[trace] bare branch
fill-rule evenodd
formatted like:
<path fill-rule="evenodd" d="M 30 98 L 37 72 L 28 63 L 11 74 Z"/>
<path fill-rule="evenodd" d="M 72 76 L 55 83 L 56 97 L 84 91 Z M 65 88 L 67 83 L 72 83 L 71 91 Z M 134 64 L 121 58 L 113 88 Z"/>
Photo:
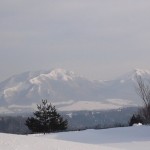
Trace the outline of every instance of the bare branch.
<path fill-rule="evenodd" d="M 146 106 L 147 108 L 150 103 L 150 85 L 147 83 L 145 83 L 141 76 L 136 76 L 137 86 L 137 92 L 139 96 L 140 96 L 143 101 L 145 106 Z"/>

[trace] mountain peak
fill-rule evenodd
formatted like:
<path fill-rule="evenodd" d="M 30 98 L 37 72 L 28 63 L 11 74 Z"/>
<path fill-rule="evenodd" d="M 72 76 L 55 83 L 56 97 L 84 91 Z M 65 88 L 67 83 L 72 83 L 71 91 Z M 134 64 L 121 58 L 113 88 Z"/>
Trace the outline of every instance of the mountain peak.
<path fill-rule="evenodd" d="M 128 81 L 133 80 L 131 81 L 136 81 L 136 77 L 140 76 L 141 77 L 147 79 L 149 79 L 150 77 L 150 71 L 146 69 L 141 69 L 135 68 L 137 69 L 134 69 L 131 71 L 125 74 L 120 76 L 121 77 L 116 78 L 116 80 L 120 80 L 121 83 L 124 83 L 124 81 Z"/>
<path fill-rule="evenodd" d="M 65 70 L 65 69 L 58 68 L 56 69 L 52 69 L 51 71 L 44 73 L 43 73 L 31 79 L 30 80 L 31 83 L 35 84 L 39 84 L 48 79 L 56 80 L 60 80 L 65 81 L 73 80 L 76 76 L 74 72 Z"/>
<path fill-rule="evenodd" d="M 76 76 L 74 72 L 72 71 L 64 70 L 66 69 L 56 68 L 58 69 L 54 69 L 50 71 L 47 75 L 48 77 L 49 75 L 49 78 L 56 80 L 60 79 L 61 80 L 67 81 L 70 80 L 74 80 L 72 79 Z"/>
<path fill-rule="evenodd" d="M 48 74 L 51 79 L 56 79 L 54 80 L 60 79 L 65 81 L 72 80 L 73 80 L 74 76 L 75 78 L 75 73 L 72 71 L 68 71 L 64 69 L 58 68 L 57 69 L 53 69 L 52 72 L 51 70 L 49 74 Z"/>
<path fill-rule="evenodd" d="M 140 69 L 136 68 L 135 70 L 134 68 L 134 74 L 138 76 L 144 76 L 142 75 L 146 76 L 144 75 L 150 75 L 150 71 L 146 69 L 142 69 L 144 70 Z"/>

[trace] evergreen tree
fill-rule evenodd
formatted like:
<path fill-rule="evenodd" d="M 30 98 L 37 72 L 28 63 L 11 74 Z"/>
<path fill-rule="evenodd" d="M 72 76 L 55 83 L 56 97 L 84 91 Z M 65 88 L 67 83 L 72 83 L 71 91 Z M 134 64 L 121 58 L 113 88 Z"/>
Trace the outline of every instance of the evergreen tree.
<path fill-rule="evenodd" d="M 142 123 L 143 125 L 143 119 L 139 114 L 137 115 L 133 115 L 130 120 L 129 125 L 131 126 L 136 123 L 137 124 L 138 123 Z"/>
<path fill-rule="evenodd" d="M 67 124 L 68 124 L 67 120 L 64 120 L 59 113 L 58 114 L 54 105 L 53 107 L 51 103 L 49 104 L 48 105 L 47 100 L 42 100 L 42 104 L 41 105 L 37 105 L 37 108 L 38 110 L 32 114 L 34 114 L 34 117 L 28 118 L 26 121 L 26 126 L 34 133 L 45 133 L 43 134 L 56 131 L 64 130 L 67 129 Z"/>

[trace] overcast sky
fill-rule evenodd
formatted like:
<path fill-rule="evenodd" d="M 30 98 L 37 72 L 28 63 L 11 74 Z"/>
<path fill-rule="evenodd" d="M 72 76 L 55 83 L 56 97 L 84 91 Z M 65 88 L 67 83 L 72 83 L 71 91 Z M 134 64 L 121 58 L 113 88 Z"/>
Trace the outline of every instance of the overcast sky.
<path fill-rule="evenodd" d="M 14 74 L 22 73 L 22 72 L 30 70 L 32 71 L 36 70 L 56 68 L 62 68 L 76 72 L 91 79 L 111 79 L 131 70 L 135 68 L 150 69 L 150 0 L 42 0 L 0 0 L 0 82 Z"/>

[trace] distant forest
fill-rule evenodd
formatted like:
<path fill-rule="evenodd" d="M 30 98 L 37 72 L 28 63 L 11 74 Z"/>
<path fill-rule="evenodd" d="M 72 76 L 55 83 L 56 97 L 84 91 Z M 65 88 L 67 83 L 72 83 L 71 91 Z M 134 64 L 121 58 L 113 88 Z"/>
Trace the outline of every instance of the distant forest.
<path fill-rule="evenodd" d="M 66 118 L 68 121 L 68 130 L 81 130 L 94 128 L 97 129 L 114 127 L 121 126 L 128 126 L 129 124 L 129 120 L 134 113 L 136 113 L 137 109 L 138 108 L 132 107 L 128 107 L 130 108 L 125 108 L 116 110 L 104 111 L 85 111 L 67 112 L 60 112 L 64 118 Z M 2 116 L 1 114 L 0 119 L 0 132 L 7 133 L 24 134 L 26 134 L 31 133 L 25 125 L 25 122 L 27 118 L 29 115 L 19 116 Z"/>

